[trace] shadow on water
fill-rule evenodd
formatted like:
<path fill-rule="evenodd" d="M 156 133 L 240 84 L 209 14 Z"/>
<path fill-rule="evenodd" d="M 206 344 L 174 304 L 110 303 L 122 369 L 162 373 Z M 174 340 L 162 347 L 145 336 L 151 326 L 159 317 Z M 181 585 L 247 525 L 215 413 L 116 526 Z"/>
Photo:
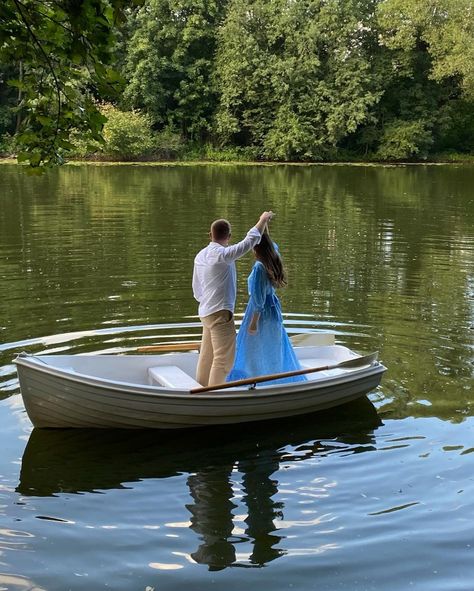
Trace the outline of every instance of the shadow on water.
<path fill-rule="evenodd" d="M 286 550 L 276 547 L 281 539 L 274 521 L 283 515 L 284 503 L 275 499 L 280 484 L 274 475 L 280 470 L 281 463 L 302 461 L 335 452 L 351 454 L 375 450 L 374 431 L 382 424 L 372 403 L 365 397 L 338 408 L 297 418 L 260 423 L 247 427 L 240 426 L 169 432 L 141 431 L 64 430 L 33 430 L 23 455 L 18 492 L 26 496 L 52 496 L 63 493 L 99 492 L 107 489 L 130 488 L 130 483 L 151 478 L 167 478 L 184 474 L 192 501 L 186 507 L 190 514 L 190 527 L 200 538 L 199 548 L 191 554 L 192 559 L 212 570 L 220 570 L 229 566 L 250 567 L 262 566 L 284 554 Z M 234 504 L 233 474 L 237 470 L 242 476 L 242 500 L 247 510 L 242 530 L 235 535 L 233 516 Z M 235 554 L 238 544 L 250 540 L 252 547 L 248 562 L 242 563 Z"/>

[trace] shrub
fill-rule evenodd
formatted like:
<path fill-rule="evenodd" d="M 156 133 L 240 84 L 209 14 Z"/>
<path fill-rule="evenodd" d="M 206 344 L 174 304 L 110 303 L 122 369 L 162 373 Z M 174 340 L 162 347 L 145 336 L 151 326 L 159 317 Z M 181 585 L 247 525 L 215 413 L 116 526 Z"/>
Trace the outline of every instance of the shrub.
<path fill-rule="evenodd" d="M 204 144 L 188 144 L 182 154 L 183 159 L 191 161 L 196 160 L 200 160 L 218 162 L 232 162 L 241 161 L 243 162 L 259 160 L 260 152 L 258 148 L 254 147 L 242 147 L 234 146 L 216 147 L 209 143 Z"/>
<path fill-rule="evenodd" d="M 154 147 L 154 140 L 153 133 L 151 129 L 151 118 L 137 110 L 127 111 L 121 111 L 111 105 L 105 105 L 101 110 L 103 114 L 107 117 L 103 132 L 105 143 L 102 151 L 106 154 L 117 156 L 126 159 L 131 159 L 144 156 L 151 153 Z"/>
<path fill-rule="evenodd" d="M 0 156 L 11 156 L 15 154 L 15 138 L 9 134 L 7 133 L 0 136 Z"/>
<path fill-rule="evenodd" d="M 153 144 L 154 142 L 154 149 L 157 157 L 161 159 L 174 159 L 181 155 L 184 147 L 184 143 L 181 136 L 170 128 L 165 128 L 165 129 L 155 134 Z"/>
<path fill-rule="evenodd" d="M 100 154 L 104 149 L 104 143 L 100 143 L 99 141 L 88 139 L 86 139 L 83 135 L 76 132 L 73 132 L 70 137 L 70 141 L 74 146 L 74 148 L 69 155 L 73 157 L 84 158 L 97 154 Z"/>
<path fill-rule="evenodd" d="M 474 101 L 460 100 L 452 101 L 443 108 L 441 115 L 441 123 L 438 130 L 438 135 L 436 147 L 437 151 L 450 151 L 474 153 Z"/>
<path fill-rule="evenodd" d="M 412 157 L 418 155 L 424 155 L 433 142 L 432 133 L 425 121 L 421 120 L 417 121 L 394 120 L 384 128 L 381 142 L 375 156 L 380 159 L 385 160 L 400 160 Z"/>

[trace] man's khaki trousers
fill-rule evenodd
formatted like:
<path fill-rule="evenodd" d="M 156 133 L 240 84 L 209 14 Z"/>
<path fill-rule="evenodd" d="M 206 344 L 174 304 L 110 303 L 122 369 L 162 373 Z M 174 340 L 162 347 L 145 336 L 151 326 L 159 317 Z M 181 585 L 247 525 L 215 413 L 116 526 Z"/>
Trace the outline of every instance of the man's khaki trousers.
<path fill-rule="evenodd" d="M 232 312 L 225 310 L 221 310 L 208 316 L 200 318 L 203 325 L 203 332 L 201 346 L 197 368 L 196 380 L 203 386 L 220 384 L 224 382 L 234 363 L 236 334 L 234 320 Z"/>

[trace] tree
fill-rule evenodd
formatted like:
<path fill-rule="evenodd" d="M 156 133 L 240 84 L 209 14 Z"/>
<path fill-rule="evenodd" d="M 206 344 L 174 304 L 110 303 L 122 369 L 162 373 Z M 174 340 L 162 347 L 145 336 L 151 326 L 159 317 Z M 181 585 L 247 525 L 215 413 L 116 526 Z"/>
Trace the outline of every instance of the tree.
<path fill-rule="evenodd" d="M 63 153 L 73 148 L 69 140 L 70 132 L 76 130 L 96 140 L 101 140 L 101 132 L 105 119 L 94 103 L 94 93 L 99 95 L 116 91 L 122 79 L 110 66 L 115 39 L 115 29 L 124 20 L 127 6 L 140 4 L 143 0 L 135 0 L 131 3 L 121 0 L 3 0 L 0 6 L 0 64 L 13 64 L 17 74 L 8 80 L 8 84 L 21 92 L 21 100 L 18 109 L 21 114 L 17 143 L 20 148 L 18 161 L 28 161 L 32 167 L 63 162 Z"/>
<path fill-rule="evenodd" d="M 292 2 L 285 0 L 235 0 L 230 4 L 225 24 L 220 31 L 217 64 L 217 73 L 220 91 L 220 102 L 216 128 L 225 141 L 235 141 L 259 146 L 264 157 L 280 159 L 320 159 L 332 152 L 343 137 L 355 130 L 370 117 L 370 110 L 381 94 L 372 80 L 370 56 L 367 51 L 368 39 L 373 35 L 371 23 L 374 10 L 374 2 L 359 2 L 355 0 L 299 0 Z"/>
<path fill-rule="evenodd" d="M 15 76 L 15 68 L 0 65 L 0 154 L 7 151 L 10 138 L 14 133 L 20 122 L 19 113 L 16 118 L 13 109 L 21 99 L 22 91 L 7 85 L 6 82 L 9 78 Z"/>
<path fill-rule="evenodd" d="M 412 51 L 420 43 L 424 43 L 432 61 L 430 77 L 437 81 L 459 79 L 463 90 L 468 95 L 474 98 L 474 0 L 382 0 L 378 7 L 378 20 L 381 27 L 381 42 L 389 47 Z"/>
<path fill-rule="evenodd" d="M 372 135 L 371 147 L 377 157 L 384 159 L 400 159 L 427 154 L 431 148 L 438 149 L 457 143 L 459 149 L 470 144 L 459 136 L 457 142 L 453 137 L 454 130 L 461 132 L 460 117 L 472 129 L 472 111 L 468 108 L 470 98 L 474 97 L 474 5 L 472 0 L 382 0 L 377 7 L 377 16 L 380 50 L 385 57 L 384 78 L 384 92 L 381 100 L 374 109 L 374 120 L 379 132 Z"/>
<path fill-rule="evenodd" d="M 148 0 L 138 12 L 131 26 L 133 32 L 127 46 L 124 73 L 128 81 L 124 96 L 126 106 L 143 109 L 152 116 L 155 126 L 160 129 L 168 126 L 179 131 L 186 138 L 202 140 L 208 131 L 210 122 L 216 106 L 216 91 L 212 82 L 216 41 L 216 32 L 221 22 L 226 4 L 226 0 Z"/>

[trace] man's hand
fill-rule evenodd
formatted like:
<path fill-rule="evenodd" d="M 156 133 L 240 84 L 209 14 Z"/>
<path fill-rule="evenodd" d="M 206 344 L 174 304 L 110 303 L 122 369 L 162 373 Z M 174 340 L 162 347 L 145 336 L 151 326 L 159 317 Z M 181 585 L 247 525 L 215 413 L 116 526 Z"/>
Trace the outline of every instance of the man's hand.
<path fill-rule="evenodd" d="M 269 210 L 271 211 L 265 211 L 261 214 L 260 219 L 260 221 L 264 220 L 264 223 L 268 223 L 273 217 L 274 215 L 273 211 Z"/>

